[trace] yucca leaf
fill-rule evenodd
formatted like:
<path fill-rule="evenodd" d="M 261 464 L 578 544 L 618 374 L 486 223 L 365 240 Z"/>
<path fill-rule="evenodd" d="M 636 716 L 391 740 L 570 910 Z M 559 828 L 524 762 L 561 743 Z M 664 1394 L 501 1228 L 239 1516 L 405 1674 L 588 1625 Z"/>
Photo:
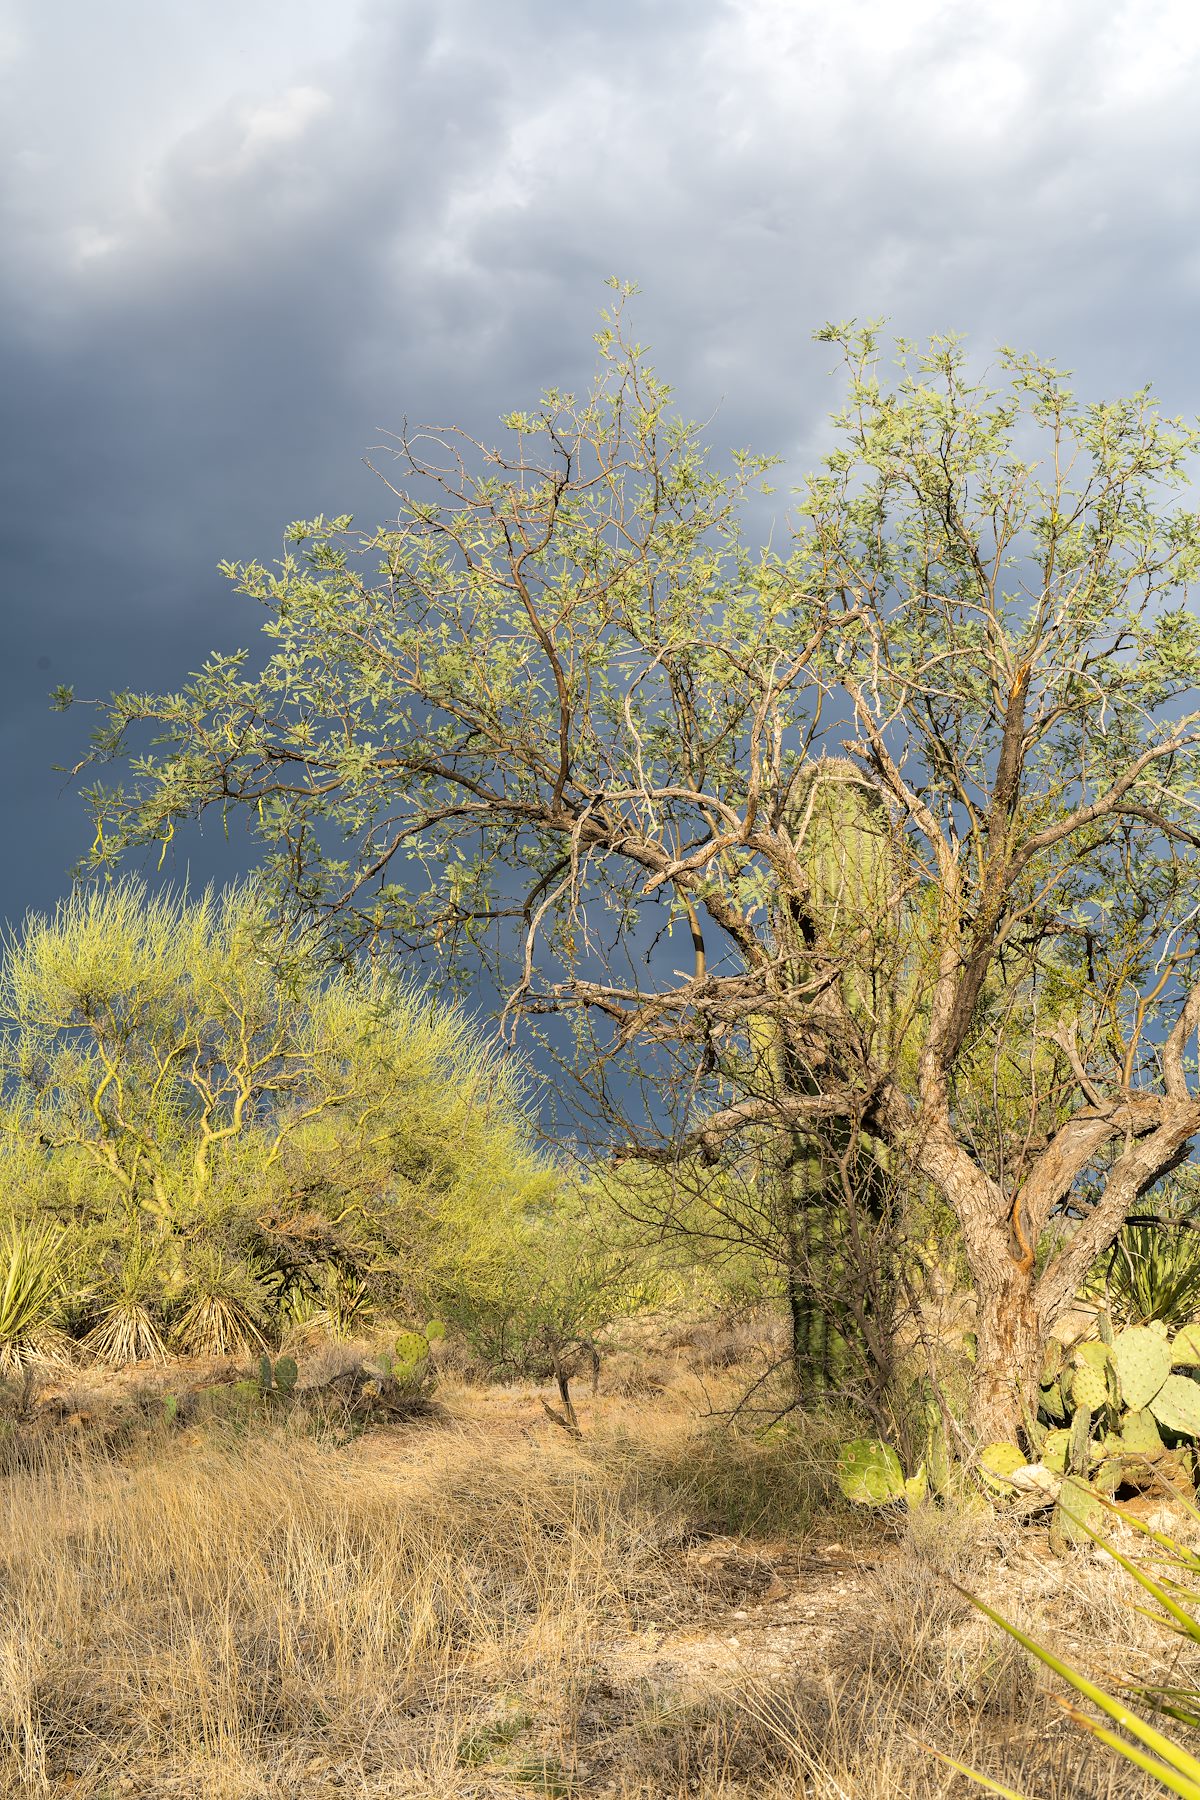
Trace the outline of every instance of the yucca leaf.
<path fill-rule="evenodd" d="M 1081 1528 L 1111 1556 L 1166 1612 L 1177 1630 L 1194 1642 L 1200 1643 L 1200 1621 L 1178 1604 L 1165 1587 L 1121 1552 L 1081 1522 Z M 1136 1609 L 1152 1618 L 1158 1618 L 1149 1608 L 1141 1607 Z M 1160 1619 L 1160 1623 L 1168 1622 Z"/>
<path fill-rule="evenodd" d="M 1126 1760 L 1151 1775 L 1182 1800 L 1200 1800 L 1200 1782 L 1179 1772 L 1174 1765 L 1169 1765 L 1142 1751 L 1096 1720 L 1064 1703 L 1064 1709 L 1073 1722 L 1115 1750 Z"/>
<path fill-rule="evenodd" d="M 930 1745 L 920 1746 L 951 1768 L 964 1775 L 981 1787 L 1008 1800 L 1030 1800 L 1030 1797 L 973 1769 L 969 1766 Z"/>
<path fill-rule="evenodd" d="M 1200 1761 L 1144 1720 L 1122 1703 L 977 1597 L 960 1588 L 966 1598 L 1031 1654 L 1142 1744 L 1174 1771 L 1195 1784 L 1196 1800 L 1200 1800 Z"/>

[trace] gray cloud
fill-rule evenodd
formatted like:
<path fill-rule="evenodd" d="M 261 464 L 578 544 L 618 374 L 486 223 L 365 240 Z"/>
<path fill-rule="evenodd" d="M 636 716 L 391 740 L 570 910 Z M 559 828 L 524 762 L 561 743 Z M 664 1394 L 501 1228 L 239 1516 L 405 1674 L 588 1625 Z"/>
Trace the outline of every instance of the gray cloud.
<path fill-rule="evenodd" d="M 958 5 L 880 0 L 622 0 L 567 9 L 544 0 L 347 3 L 221 0 L 169 8 L 144 0 L 84 8 L 60 0 L 0 0 L 0 213 L 7 249 L 0 281 L 0 390 L 5 398 L 0 749 L 9 772 L 0 911 L 50 903 L 87 838 L 83 810 L 49 767 L 78 755 L 87 720 L 47 716 L 44 691 L 60 679 L 87 693 L 173 683 L 211 647 L 250 640 L 256 628 L 212 572 L 219 555 L 271 555 L 285 520 L 317 510 L 385 511 L 359 457 L 402 414 L 460 421 L 481 433 L 543 385 L 584 381 L 607 273 L 642 283 L 637 324 L 690 411 L 716 417 L 717 439 L 786 451 L 801 467 L 818 453 L 832 391 L 810 331 L 826 317 L 886 313 L 908 334 L 962 328 L 981 346 L 1015 340 L 1075 366 L 1082 387 L 1106 394 L 1153 379 L 1173 408 L 1200 408 L 1193 323 L 1200 264 L 1196 89 L 1200 16 L 1172 0 L 1096 9 L 1079 0 Z M 200 845 L 195 865 L 220 867 L 224 852 Z"/>

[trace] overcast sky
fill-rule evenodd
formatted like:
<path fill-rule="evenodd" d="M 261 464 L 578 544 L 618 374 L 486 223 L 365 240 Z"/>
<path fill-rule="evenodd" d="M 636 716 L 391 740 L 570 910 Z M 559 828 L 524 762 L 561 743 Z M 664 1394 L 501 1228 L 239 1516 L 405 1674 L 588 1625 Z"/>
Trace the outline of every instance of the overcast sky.
<path fill-rule="evenodd" d="M 586 379 L 607 274 L 640 284 L 636 328 L 691 414 L 716 414 L 716 439 L 785 453 L 798 472 L 818 454 L 835 390 L 810 332 L 826 318 L 887 314 L 904 333 L 965 330 L 983 351 L 1009 341 L 1074 367 L 1079 388 L 1097 399 L 1153 381 L 1172 411 L 1200 412 L 1200 8 L 1170 0 L 973 0 L 402 0 L 0 0 L 0 403 L 3 407 L 0 914 L 52 905 L 89 836 L 82 804 L 52 767 L 78 755 L 89 721 L 47 712 L 47 690 L 61 681 L 87 695 L 176 684 L 210 649 L 254 641 L 259 619 L 214 573 L 218 557 L 273 556 L 287 520 L 321 511 L 384 516 L 384 496 L 360 463 L 364 451 L 405 414 L 491 430 L 500 412 Z M 220 850 L 192 842 L 194 868 L 223 867 Z"/>

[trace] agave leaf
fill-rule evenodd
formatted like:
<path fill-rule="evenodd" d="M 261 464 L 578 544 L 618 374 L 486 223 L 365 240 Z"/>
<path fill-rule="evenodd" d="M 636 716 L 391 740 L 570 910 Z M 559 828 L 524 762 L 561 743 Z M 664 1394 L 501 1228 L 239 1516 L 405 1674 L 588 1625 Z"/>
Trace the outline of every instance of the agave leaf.
<path fill-rule="evenodd" d="M 63 1289 L 62 1270 L 62 1233 L 54 1227 L 22 1226 L 13 1223 L 0 1240 L 0 1370 L 19 1370 L 36 1361 L 68 1362 L 63 1335 L 56 1329 Z"/>
<path fill-rule="evenodd" d="M 166 1345 L 153 1314 L 147 1306 L 135 1299 L 119 1299 L 106 1309 L 99 1323 L 82 1341 L 100 1361 L 116 1366 L 139 1361 L 166 1361 Z"/>

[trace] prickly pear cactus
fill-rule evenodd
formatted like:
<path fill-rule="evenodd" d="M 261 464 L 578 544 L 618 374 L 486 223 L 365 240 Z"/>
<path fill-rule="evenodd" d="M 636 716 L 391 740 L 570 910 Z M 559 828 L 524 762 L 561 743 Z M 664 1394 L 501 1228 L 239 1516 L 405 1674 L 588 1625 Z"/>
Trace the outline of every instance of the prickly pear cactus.
<path fill-rule="evenodd" d="M 1058 1425 L 1066 1424 L 1071 1415 L 1071 1409 L 1061 1379 L 1051 1382 L 1042 1384 L 1039 1390 L 1039 1413 L 1053 1424 Z"/>
<path fill-rule="evenodd" d="M 1078 1476 L 1067 1476 L 1062 1484 L 1052 1517 L 1050 1529 L 1050 1545 L 1055 1554 L 1063 1556 L 1072 1544 L 1089 1541 L 1086 1528 L 1096 1529 L 1102 1521 L 1104 1512 L 1103 1504 L 1093 1488 Z"/>
<path fill-rule="evenodd" d="M 1194 1438 L 1200 1437 L 1200 1384 L 1187 1376 L 1170 1374 L 1149 1403 L 1149 1409 L 1160 1426 L 1173 1434 Z"/>
<path fill-rule="evenodd" d="M 1061 1475 L 1066 1474 L 1069 1451 L 1070 1434 L 1068 1430 L 1060 1428 L 1048 1432 L 1042 1444 L 1040 1460 L 1044 1466 L 1052 1472 Z"/>
<path fill-rule="evenodd" d="M 1098 1412 L 1108 1404 L 1109 1390 L 1106 1370 L 1109 1359 L 1108 1347 L 1098 1342 L 1091 1342 L 1077 1346 L 1073 1354 L 1069 1384 L 1070 1398 L 1075 1409 L 1085 1408 L 1092 1413 Z"/>
<path fill-rule="evenodd" d="M 837 1467 L 838 1484 L 844 1496 L 854 1504 L 877 1506 L 906 1498 L 906 1484 L 899 1458 L 893 1448 L 879 1439 L 858 1439 L 842 1445 L 839 1452 Z"/>
<path fill-rule="evenodd" d="M 1153 1455 L 1162 1449 L 1162 1439 L 1153 1415 L 1149 1410 L 1139 1410 L 1126 1413 L 1122 1421 L 1120 1437 L 1125 1451 L 1132 1454 Z"/>
<path fill-rule="evenodd" d="M 1200 1366 L 1200 1325 L 1187 1325 L 1177 1332 L 1171 1346 L 1172 1362 L 1173 1367 L 1193 1367 Z"/>
<path fill-rule="evenodd" d="M 413 1329 L 403 1328 L 397 1334 L 394 1347 L 396 1356 L 403 1360 L 412 1360 L 427 1352 L 428 1345 L 424 1334 Z"/>
<path fill-rule="evenodd" d="M 1139 1411 L 1147 1407 L 1172 1372 L 1173 1348 L 1158 1334 L 1143 1327 L 1130 1327 L 1116 1334 L 1112 1348 L 1112 1355 L 1119 1383 L 1120 1397 L 1126 1408 Z"/>
<path fill-rule="evenodd" d="M 998 1441 L 986 1445 L 980 1452 L 979 1473 L 986 1487 L 997 1495 L 1011 1496 L 1016 1490 L 1010 1478 L 1017 1470 L 1026 1466 L 1026 1457 L 1015 1443 Z"/>
<path fill-rule="evenodd" d="M 402 1388 L 414 1394 L 426 1393 L 435 1385 L 436 1375 L 431 1359 L 431 1345 L 444 1335 L 445 1328 L 440 1321 L 431 1321 L 424 1331 L 403 1328 L 396 1337 L 394 1355 L 387 1364 L 387 1376 Z"/>
<path fill-rule="evenodd" d="M 298 1378 L 298 1369 L 295 1360 L 289 1356 L 283 1356 L 276 1362 L 274 1370 L 274 1385 L 284 1395 L 290 1397 L 296 1386 Z"/>
<path fill-rule="evenodd" d="M 1125 1464 L 1119 1455 L 1107 1456 L 1101 1461 L 1092 1478 L 1092 1484 L 1099 1493 L 1111 1496 L 1115 1494 L 1125 1478 Z"/>
<path fill-rule="evenodd" d="M 907 1478 L 904 1483 L 904 1498 L 910 1510 L 921 1505 L 928 1497 L 930 1481 L 926 1465 L 923 1461 L 912 1476 Z"/>
<path fill-rule="evenodd" d="M 1090 1461 L 1092 1416 L 1090 1410 L 1081 1406 L 1074 1415 L 1068 1436 L 1067 1465 L 1070 1473 L 1082 1476 L 1086 1475 Z"/>

